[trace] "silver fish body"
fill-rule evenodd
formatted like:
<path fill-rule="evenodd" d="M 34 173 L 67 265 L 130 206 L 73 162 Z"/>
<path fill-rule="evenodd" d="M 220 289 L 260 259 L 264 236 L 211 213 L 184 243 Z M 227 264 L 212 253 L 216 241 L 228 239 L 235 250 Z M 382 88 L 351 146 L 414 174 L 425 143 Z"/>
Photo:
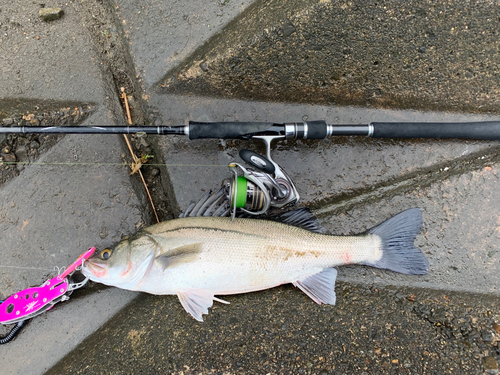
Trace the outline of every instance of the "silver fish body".
<path fill-rule="evenodd" d="M 121 288 L 157 294 L 177 294 L 184 307 L 194 318 L 201 321 L 214 301 L 225 302 L 213 296 L 243 293 L 271 288 L 286 283 L 293 283 L 318 303 L 335 304 L 334 286 L 336 275 L 335 266 L 350 264 L 362 264 L 410 274 L 425 274 L 428 264 L 423 254 L 413 245 L 413 241 L 421 226 L 421 214 L 419 209 L 412 209 L 395 216 L 363 235 L 353 236 L 334 236 L 316 233 L 299 227 L 266 220 L 205 217 L 184 218 L 160 223 L 144 229 L 136 235 L 117 244 L 114 248 L 102 250 L 101 257 L 94 257 L 85 263 L 83 273 L 92 280 Z"/>

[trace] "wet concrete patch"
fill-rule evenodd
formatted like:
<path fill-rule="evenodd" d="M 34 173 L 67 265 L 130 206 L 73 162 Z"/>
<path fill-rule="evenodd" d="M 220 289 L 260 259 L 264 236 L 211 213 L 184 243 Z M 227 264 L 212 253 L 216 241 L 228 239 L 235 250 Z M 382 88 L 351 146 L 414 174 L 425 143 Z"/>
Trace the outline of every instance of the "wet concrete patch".
<path fill-rule="evenodd" d="M 168 73 L 158 86 L 160 92 L 192 93 L 222 97 L 305 103 L 375 106 L 380 107 L 498 113 L 498 82 L 500 71 L 498 60 L 497 37 L 499 11 L 494 2 L 480 2 L 471 7 L 468 1 L 454 2 L 452 7 L 447 2 L 419 1 L 400 2 L 395 0 L 379 1 L 368 0 L 360 2 L 340 1 L 279 0 L 258 2 L 197 50 L 178 67 Z"/>
<path fill-rule="evenodd" d="M 0 125 L 7 127 L 41 126 L 43 127 L 54 126 L 77 125 L 86 120 L 95 110 L 94 105 L 76 102 L 62 102 L 46 100 L 26 99 L 0 99 Z M 37 134 L 0 134 L 0 186 L 16 176 L 29 164 L 35 162 L 39 156 L 46 152 L 58 142 L 64 136 L 56 134 L 45 135 Z"/>
<path fill-rule="evenodd" d="M 489 361 L 498 361 L 500 356 L 497 344 L 500 337 L 494 328 L 500 317 L 498 313 L 500 307 L 497 298 L 408 288 L 374 288 L 339 283 L 337 287 L 337 306 L 318 306 L 296 289 L 287 286 L 266 291 L 237 296 L 226 297 L 230 305 L 215 304 L 203 323 L 196 322 L 183 310 L 176 297 L 142 295 L 46 374 L 72 373 L 87 374 L 138 373 L 181 373 L 186 374 L 211 373 L 261 374 L 266 373 L 296 374 L 395 373 L 456 373 L 483 374 L 483 357 L 489 357 Z"/>
<path fill-rule="evenodd" d="M 483 168 L 487 168 L 493 164 L 497 164 L 500 160 L 499 154 L 500 150 L 499 146 L 492 146 L 469 153 L 458 155 L 454 158 L 437 163 L 431 166 L 427 165 L 422 165 L 422 167 L 414 170 L 410 170 L 403 174 L 376 183 L 372 185 L 344 192 L 337 192 L 318 201 L 312 201 L 310 207 L 315 210 L 316 216 L 323 217 L 335 215 L 344 213 L 357 205 L 363 205 L 378 201 L 385 198 L 413 191 L 417 189 L 421 190 L 431 184 L 452 178 L 468 172 L 471 170 L 479 170 Z M 470 143 L 464 142 L 463 145 L 468 149 Z M 448 142 L 444 142 L 446 146 Z"/>

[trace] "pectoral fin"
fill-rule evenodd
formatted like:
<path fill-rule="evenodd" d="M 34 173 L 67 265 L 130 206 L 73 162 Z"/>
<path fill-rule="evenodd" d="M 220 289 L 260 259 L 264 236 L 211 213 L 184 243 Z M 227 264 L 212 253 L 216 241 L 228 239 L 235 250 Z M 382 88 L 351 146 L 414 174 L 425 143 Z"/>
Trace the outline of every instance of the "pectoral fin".
<path fill-rule="evenodd" d="M 293 285 L 299 288 L 318 304 L 327 304 L 334 305 L 336 301 L 336 297 L 334 288 L 337 274 L 337 270 L 334 268 L 327 268 L 320 272 L 305 279 L 293 283 Z"/>
<path fill-rule="evenodd" d="M 202 249 L 202 243 L 193 243 L 195 244 L 190 244 L 179 247 L 172 250 L 167 253 L 162 254 L 155 258 L 155 262 L 158 262 L 164 270 L 167 268 L 174 267 L 184 263 L 192 262 L 197 258 Z"/>
<path fill-rule="evenodd" d="M 213 292 L 203 289 L 191 289 L 189 290 L 177 292 L 178 297 L 182 305 L 186 311 L 194 317 L 197 321 L 203 322 L 202 314 L 208 314 L 208 308 L 212 307 L 214 301 L 229 304 L 229 302 L 220 299 L 215 297 L 214 296 Z"/>

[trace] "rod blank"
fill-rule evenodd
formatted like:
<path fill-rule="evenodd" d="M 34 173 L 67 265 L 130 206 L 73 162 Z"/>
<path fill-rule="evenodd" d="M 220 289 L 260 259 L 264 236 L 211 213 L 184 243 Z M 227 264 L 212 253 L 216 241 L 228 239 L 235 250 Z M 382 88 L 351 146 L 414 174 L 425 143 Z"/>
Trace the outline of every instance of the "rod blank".
<path fill-rule="evenodd" d="M 182 125 L 178 125 L 176 126 L 148 126 L 144 127 L 138 126 L 56 126 L 50 127 L 32 126 L 10 127 L 0 127 L 0 134 L 136 134 L 140 133 L 164 135 L 172 135 L 177 134 L 182 135 L 186 135 L 186 126 Z"/>
<path fill-rule="evenodd" d="M 260 122 L 214 122 L 210 123 L 192 122 L 187 125 L 159 126 L 94 126 L 42 127 L 38 126 L 0 127 L 0 134 L 137 134 L 141 133 L 163 135 L 187 135 L 192 139 L 208 138 L 227 139 L 249 139 L 256 136 L 271 135 L 289 138 L 312 139 L 321 139 L 331 136 L 345 136 L 360 135 L 378 138 L 434 138 L 438 139 L 447 138 L 489 140 L 500 140 L 500 121 L 450 123 L 440 122 L 430 123 L 416 122 L 412 123 L 398 122 L 373 122 L 369 124 L 357 125 L 333 125 L 327 124 L 323 121 L 302 122 L 281 124 Z"/>

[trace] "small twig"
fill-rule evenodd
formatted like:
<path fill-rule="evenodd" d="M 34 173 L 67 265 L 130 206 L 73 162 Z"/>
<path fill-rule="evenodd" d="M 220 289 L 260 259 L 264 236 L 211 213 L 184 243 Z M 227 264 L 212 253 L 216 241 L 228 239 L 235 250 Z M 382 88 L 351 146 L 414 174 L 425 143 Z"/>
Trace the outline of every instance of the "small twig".
<path fill-rule="evenodd" d="M 127 98 L 124 87 L 122 87 L 121 90 L 122 92 L 121 96 L 124 101 L 125 105 L 126 112 L 129 125 L 132 125 L 132 121 L 131 117 L 130 110 Z"/>
<path fill-rule="evenodd" d="M 149 201 L 152 207 L 157 222 L 160 222 L 159 218 L 156 211 L 153 201 L 146 183 L 144 178 L 140 169 L 136 170 L 139 174 L 145 188 L 147 195 Z M 121 88 L 122 92 L 121 98 L 124 100 L 126 112 L 129 125 L 132 125 L 132 121 L 126 93 L 124 92 L 124 88 Z M 126 143 L 134 162 L 134 165 L 138 165 L 140 162 L 134 153 L 130 143 L 126 134 L 123 134 Z M 134 167 L 132 164 L 131 168 L 134 172 Z"/>

